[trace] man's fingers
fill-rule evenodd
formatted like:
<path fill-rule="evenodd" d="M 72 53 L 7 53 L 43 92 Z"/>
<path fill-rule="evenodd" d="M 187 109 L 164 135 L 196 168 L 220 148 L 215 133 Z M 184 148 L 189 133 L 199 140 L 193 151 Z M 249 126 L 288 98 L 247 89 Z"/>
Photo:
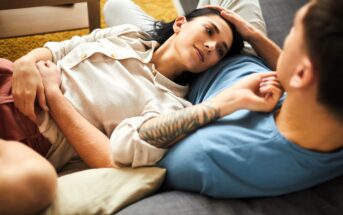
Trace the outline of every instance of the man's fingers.
<path fill-rule="evenodd" d="M 221 15 L 223 18 L 236 26 L 237 21 L 236 17 L 235 17 L 229 13 L 225 11 L 223 11 L 222 10 Z"/>
<path fill-rule="evenodd" d="M 225 18 L 226 19 L 231 20 L 235 24 L 239 25 L 238 24 L 245 22 L 244 19 L 237 14 L 231 11 L 230 11 L 225 10 L 221 11 L 221 16 Z"/>
<path fill-rule="evenodd" d="M 222 11 L 226 9 L 222 7 L 217 5 L 206 5 L 203 7 L 215 9 L 219 11 Z"/>

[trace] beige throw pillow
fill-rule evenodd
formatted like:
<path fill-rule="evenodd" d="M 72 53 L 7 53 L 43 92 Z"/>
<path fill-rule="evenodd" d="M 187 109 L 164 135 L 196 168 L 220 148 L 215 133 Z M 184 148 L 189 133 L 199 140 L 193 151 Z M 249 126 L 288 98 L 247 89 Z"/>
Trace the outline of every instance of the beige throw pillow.
<path fill-rule="evenodd" d="M 86 170 L 63 176 L 58 179 L 58 190 L 56 198 L 51 206 L 42 213 L 44 215 L 71 215 L 78 214 L 82 215 L 95 214 L 111 214 L 136 201 L 143 198 L 157 190 L 162 183 L 166 173 L 166 170 L 158 167 L 145 167 L 141 168 L 133 168 L 111 169 L 107 168 Z"/>

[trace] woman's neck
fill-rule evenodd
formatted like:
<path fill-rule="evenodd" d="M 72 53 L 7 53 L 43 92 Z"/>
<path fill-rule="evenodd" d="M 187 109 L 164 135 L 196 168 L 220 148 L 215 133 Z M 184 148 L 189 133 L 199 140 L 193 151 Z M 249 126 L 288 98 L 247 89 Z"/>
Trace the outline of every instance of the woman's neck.
<path fill-rule="evenodd" d="M 172 47 L 172 41 L 169 39 L 159 47 L 154 53 L 151 61 L 155 66 L 155 67 L 158 71 L 160 73 L 171 80 L 173 80 L 177 77 L 182 74 L 185 69 L 179 64 L 179 61 L 176 56 Z"/>
<path fill-rule="evenodd" d="M 277 126 L 281 133 L 289 140 L 304 148 L 315 151 L 324 152 L 329 152 L 334 151 L 343 147 L 343 123 L 338 121 L 326 108 L 316 102 L 311 102 L 308 100 L 293 99 L 288 96 L 282 106 L 279 113 L 275 117 Z"/>

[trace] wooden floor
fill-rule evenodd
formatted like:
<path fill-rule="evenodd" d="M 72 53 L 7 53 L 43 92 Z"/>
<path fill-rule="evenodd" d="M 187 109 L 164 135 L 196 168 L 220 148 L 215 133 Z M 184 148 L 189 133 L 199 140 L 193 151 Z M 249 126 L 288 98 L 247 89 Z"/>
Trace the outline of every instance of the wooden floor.
<path fill-rule="evenodd" d="M 70 5 L 62 6 L 56 6 L 36 7 L 19 9 L 5 10 L 0 10 L 0 38 L 7 38 L 17 36 L 21 36 L 42 33 L 61 31 L 83 28 L 87 28 L 88 26 L 87 3 L 79 3 Z"/>

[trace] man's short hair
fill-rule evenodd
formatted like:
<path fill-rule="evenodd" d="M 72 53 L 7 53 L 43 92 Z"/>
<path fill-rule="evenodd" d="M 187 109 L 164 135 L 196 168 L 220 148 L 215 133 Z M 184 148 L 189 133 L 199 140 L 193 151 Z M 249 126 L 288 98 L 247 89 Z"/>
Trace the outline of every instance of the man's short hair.
<path fill-rule="evenodd" d="M 343 0 L 314 0 L 311 4 L 303 20 L 305 36 L 304 37 L 311 61 L 313 63 L 315 71 L 319 77 L 318 90 L 318 101 L 324 105 L 333 113 L 343 121 Z"/>

